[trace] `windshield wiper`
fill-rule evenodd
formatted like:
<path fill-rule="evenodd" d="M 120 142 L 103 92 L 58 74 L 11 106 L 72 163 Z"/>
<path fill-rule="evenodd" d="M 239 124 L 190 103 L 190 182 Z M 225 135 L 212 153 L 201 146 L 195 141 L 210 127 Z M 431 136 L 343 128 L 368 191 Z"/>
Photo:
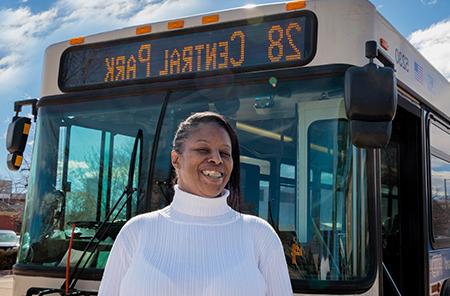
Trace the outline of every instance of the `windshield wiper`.
<path fill-rule="evenodd" d="M 55 288 L 47 288 L 33 287 L 27 290 L 26 296 L 38 295 L 39 296 L 57 293 L 60 295 L 69 296 L 86 296 L 97 295 L 98 291 L 83 291 L 74 289 L 80 275 L 84 270 L 97 249 L 102 239 L 108 232 L 111 226 L 115 221 L 125 206 L 130 207 L 132 194 L 138 190 L 133 187 L 133 182 L 135 171 L 137 151 L 140 151 L 138 166 L 138 179 L 141 172 L 143 144 L 143 131 L 139 129 L 135 138 L 133 149 L 131 155 L 129 167 L 127 184 L 123 192 L 114 205 L 107 214 L 104 220 L 97 230 L 95 234 L 88 243 L 84 249 L 82 254 L 76 263 L 68 279 L 67 278 L 59 289 Z M 125 197 L 125 200 L 111 221 L 108 220 Z M 86 260 L 83 260 L 89 251 L 91 249 L 90 253 Z M 68 284 L 69 289 L 66 292 L 66 284 Z M 80 264 L 84 261 L 84 262 L 80 269 Z M 97 238 L 96 242 L 93 241 Z"/>

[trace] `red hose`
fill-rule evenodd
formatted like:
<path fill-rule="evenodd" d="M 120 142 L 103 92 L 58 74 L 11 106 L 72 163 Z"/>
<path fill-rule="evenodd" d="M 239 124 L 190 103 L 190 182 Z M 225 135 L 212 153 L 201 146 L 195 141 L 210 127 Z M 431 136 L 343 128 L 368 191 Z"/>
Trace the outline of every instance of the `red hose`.
<path fill-rule="evenodd" d="M 71 252 L 73 240 L 74 234 L 75 224 L 72 224 L 72 230 L 70 239 L 69 243 L 67 260 L 66 265 L 66 277 L 65 284 L 66 282 L 65 289 L 65 293 L 68 294 L 69 292 L 69 280 L 70 262 Z"/>

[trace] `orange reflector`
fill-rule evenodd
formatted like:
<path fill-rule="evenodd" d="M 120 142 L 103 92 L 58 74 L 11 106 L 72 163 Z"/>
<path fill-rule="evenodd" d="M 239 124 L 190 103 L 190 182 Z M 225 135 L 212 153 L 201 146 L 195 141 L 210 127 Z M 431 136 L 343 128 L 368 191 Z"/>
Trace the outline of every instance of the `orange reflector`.
<path fill-rule="evenodd" d="M 384 39 L 382 38 L 380 38 L 380 43 L 381 47 L 385 49 L 386 50 L 390 49 L 389 48 L 388 42 Z"/>
<path fill-rule="evenodd" d="M 202 24 L 206 24 L 215 23 L 219 21 L 219 15 L 217 14 L 213 15 L 211 15 L 202 17 Z"/>
<path fill-rule="evenodd" d="M 14 164 L 16 167 L 20 167 L 23 159 L 23 157 L 19 155 L 17 155 L 15 160 L 14 163 Z"/>
<path fill-rule="evenodd" d="M 83 43 L 85 42 L 85 38 L 83 37 L 78 37 L 70 39 L 69 43 L 72 45 L 84 44 Z"/>
<path fill-rule="evenodd" d="M 168 29 L 179 29 L 184 27 L 184 20 L 175 20 L 177 21 L 172 21 L 168 23 Z"/>
<path fill-rule="evenodd" d="M 28 135 L 29 133 L 29 132 L 31 125 L 27 123 L 25 123 L 24 126 L 23 130 L 23 134 Z"/>
<path fill-rule="evenodd" d="M 293 1 L 286 4 L 286 10 L 289 11 L 294 10 L 301 9 L 306 7 L 306 1 L 302 0 L 298 1 Z"/>
<path fill-rule="evenodd" d="M 152 32 L 151 31 L 151 26 L 149 25 L 145 25 L 143 26 L 137 27 L 136 30 L 136 35 L 144 34 Z"/>

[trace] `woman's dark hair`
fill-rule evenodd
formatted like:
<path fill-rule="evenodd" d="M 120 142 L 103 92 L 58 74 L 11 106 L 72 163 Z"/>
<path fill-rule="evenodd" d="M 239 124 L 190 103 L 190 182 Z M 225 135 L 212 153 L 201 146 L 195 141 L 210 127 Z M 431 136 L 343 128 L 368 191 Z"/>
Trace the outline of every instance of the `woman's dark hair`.
<path fill-rule="evenodd" d="M 222 115 L 212 112 L 201 112 L 193 114 L 181 122 L 175 134 L 172 145 L 172 149 L 178 153 L 181 154 L 183 150 L 183 144 L 191 135 L 194 130 L 201 124 L 208 123 L 213 123 L 223 128 L 229 135 L 231 143 L 233 166 L 229 181 L 226 187 L 230 192 L 228 199 L 228 204 L 237 211 L 241 211 L 241 201 L 240 178 L 240 152 L 237 134 L 231 126 Z"/>

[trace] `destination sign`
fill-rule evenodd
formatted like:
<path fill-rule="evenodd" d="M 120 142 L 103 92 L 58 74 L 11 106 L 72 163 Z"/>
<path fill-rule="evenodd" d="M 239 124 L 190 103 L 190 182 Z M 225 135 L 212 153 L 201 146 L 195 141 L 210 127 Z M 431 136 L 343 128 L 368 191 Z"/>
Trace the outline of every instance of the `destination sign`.
<path fill-rule="evenodd" d="M 91 44 L 69 48 L 62 56 L 59 75 L 59 84 L 63 92 L 82 88 L 95 88 L 112 83 L 131 82 L 139 80 L 152 80 L 176 78 L 182 75 L 230 72 L 307 64 L 312 59 L 315 52 L 316 40 L 316 20 L 312 13 L 305 12 L 294 17 L 280 19 L 252 20 L 232 24 L 212 26 L 207 30 L 203 26 L 201 31 L 172 32 L 168 34 L 150 35 L 96 44 Z"/>

